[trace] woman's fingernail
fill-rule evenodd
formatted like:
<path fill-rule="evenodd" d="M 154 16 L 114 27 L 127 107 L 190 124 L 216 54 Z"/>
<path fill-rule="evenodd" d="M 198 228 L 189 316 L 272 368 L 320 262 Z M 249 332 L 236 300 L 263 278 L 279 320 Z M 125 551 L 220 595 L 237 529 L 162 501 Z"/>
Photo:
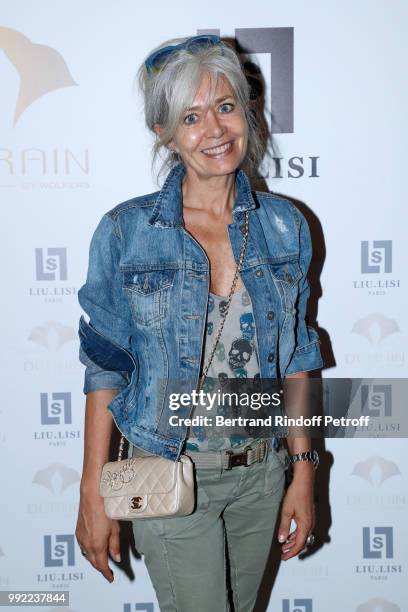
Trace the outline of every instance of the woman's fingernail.
<path fill-rule="evenodd" d="M 115 561 L 119 563 L 120 561 L 121 563 L 121 558 L 120 553 L 117 554 L 113 556 L 113 557 Z"/>
<path fill-rule="evenodd" d="M 278 538 L 279 542 L 284 542 L 285 540 L 285 536 L 282 534 L 280 534 Z"/>
<path fill-rule="evenodd" d="M 291 550 L 289 549 L 291 548 L 286 548 L 288 549 L 282 549 L 284 550 L 281 552 L 286 553 Z"/>

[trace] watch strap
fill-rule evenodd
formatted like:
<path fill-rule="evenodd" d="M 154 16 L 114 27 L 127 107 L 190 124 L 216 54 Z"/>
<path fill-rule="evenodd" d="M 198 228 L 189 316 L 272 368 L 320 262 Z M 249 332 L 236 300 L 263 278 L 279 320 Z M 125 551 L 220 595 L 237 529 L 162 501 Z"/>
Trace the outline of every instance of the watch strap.
<path fill-rule="evenodd" d="M 314 451 L 306 451 L 291 455 L 288 456 L 288 458 L 289 462 L 293 464 L 297 462 L 298 461 L 309 461 L 313 463 L 316 470 L 317 466 L 318 468 L 319 460 L 319 456 L 316 450 L 312 450 Z"/>

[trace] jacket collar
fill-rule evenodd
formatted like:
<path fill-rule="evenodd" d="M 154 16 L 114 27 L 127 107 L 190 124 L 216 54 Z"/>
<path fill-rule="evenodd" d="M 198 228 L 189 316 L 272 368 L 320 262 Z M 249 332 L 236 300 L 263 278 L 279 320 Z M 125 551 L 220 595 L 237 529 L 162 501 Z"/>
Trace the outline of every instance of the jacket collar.
<path fill-rule="evenodd" d="M 152 214 L 148 222 L 151 225 L 170 228 L 183 226 L 182 203 L 182 180 L 185 174 L 186 169 L 183 163 L 179 161 L 170 171 L 156 199 Z M 250 182 L 248 177 L 242 169 L 237 169 L 235 175 L 236 197 L 232 212 L 234 221 L 238 213 L 244 212 L 248 209 L 256 208 L 256 204 L 252 195 Z"/>

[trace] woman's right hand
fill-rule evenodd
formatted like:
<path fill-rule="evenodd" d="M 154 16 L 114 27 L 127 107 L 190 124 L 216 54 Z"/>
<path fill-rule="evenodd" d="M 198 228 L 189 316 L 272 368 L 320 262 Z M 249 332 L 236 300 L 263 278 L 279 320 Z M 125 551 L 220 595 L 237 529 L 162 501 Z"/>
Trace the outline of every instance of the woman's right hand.
<path fill-rule="evenodd" d="M 80 548 L 86 552 L 86 559 L 111 583 L 114 579 L 114 575 L 108 564 L 108 550 L 112 557 L 116 562 L 120 562 L 120 542 L 119 535 L 120 531 L 119 522 L 108 518 L 105 513 L 103 499 L 97 490 L 85 491 L 81 491 L 77 524 L 75 534 Z"/>

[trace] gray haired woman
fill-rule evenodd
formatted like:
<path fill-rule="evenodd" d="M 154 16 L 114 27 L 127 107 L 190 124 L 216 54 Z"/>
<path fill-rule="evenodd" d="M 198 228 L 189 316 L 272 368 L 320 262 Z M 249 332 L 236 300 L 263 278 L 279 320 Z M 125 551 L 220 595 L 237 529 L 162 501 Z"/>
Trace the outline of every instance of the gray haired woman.
<path fill-rule="evenodd" d="M 98 332 L 132 352 L 139 364 L 138 376 L 130 378 L 123 372 L 106 370 L 81 347 L 80 359 L 86 366 L 84 391 L 86 395 L 85 451 L 76 537 L 85 556 L 110 582 L 114 578 L 108 564 L 108 554 L 120 562 L 119 523 L 106 517 L 98 488 L 102 467 L 107 460 L 113 413 L 119 429 L 126 430 L 136 456 L 158 454 L 175 459 L 179 452 L 187 453 L 194 461 L 198 499 L 194 512 L 187 516 L 136 520 L 132 522 L 137 550 L 142 553 L 162 612 L 221 612 L 228 610 L 247 612 L 253 609 L 275 531 L 282 548 L 281 560 L 296 556 L 313 538 L 314 517 L 313 486 L 318 457 L 306 435 L 284 440 L 274 435 L 257 437 L 253 431 L 228 429 L 221 431 L 207 424 L 187 427 L 178 447 L 162 430 L 161 414 L 154 412 L 151 379 L 166 372 L 176 378 L 205 376 L 204 384 L 230 379 L 307 379 L 307 372 L 322 367 L 317 332 L 305 323 L 309 286 L 306 278 L 311 256 L 311 242 L 306 220 L 291 203 L 268 192 L 252 191 L 247 174 L 255 174 L 263 156 L 259 119 L 251 108 L 249 84 L 236 51 L 216 36 L 205 35 L 169 41 L 152 51 L 138 71 L 139 82 L 143 93 L 146 122 L 155 137 L 153 163 L 159 153 L 165 152 L 163 168 L 169 171 L 161 191 L 127 200 L 105 214 L 93 237 L 87 282 L 80 291 L 80 301 Z M 114 399 L 120 397 L 123 405 L 130 387 L 136 400 L 124 417 Z M 239 277 L 236 272 L 242 238 L 247 231 L 247 242 Z M 291 458 L 294 476 L 285 491 L 285 474 Z M 219 329 L 216 351 L 212 341 Z M 125 273 L 133 265 L 132 279 Z M 290 533 L 292 519 L 297 527 Z"/>

